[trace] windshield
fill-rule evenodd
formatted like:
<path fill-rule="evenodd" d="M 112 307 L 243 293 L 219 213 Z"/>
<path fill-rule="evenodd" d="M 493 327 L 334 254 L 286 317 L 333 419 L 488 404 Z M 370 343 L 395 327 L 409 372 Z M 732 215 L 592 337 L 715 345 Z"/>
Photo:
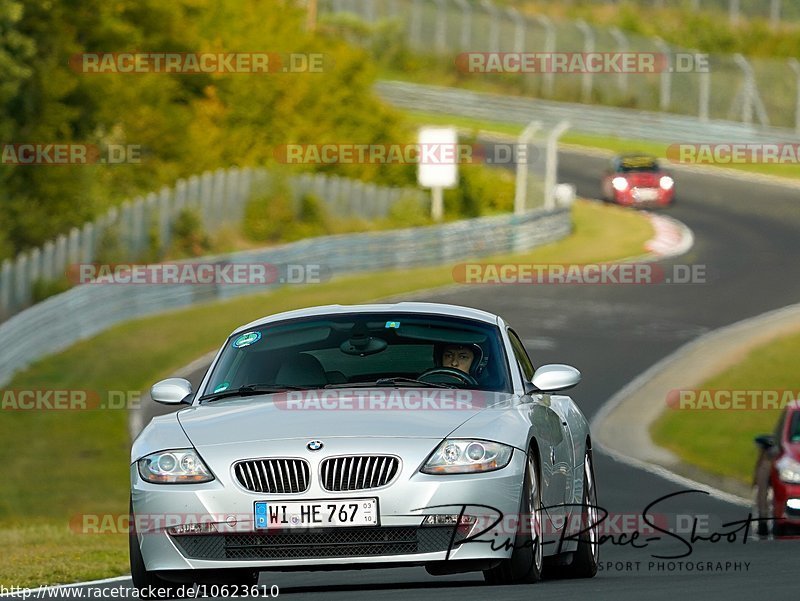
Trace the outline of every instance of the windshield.
<path fill-rule="evenodd" d="M 795 411 L 793 412 L 788 432 L 788 438 L 789 442 L 794 443 L 800 442 L 800 411 Z"/>
<path fill-rule="evenodd" d="M 356 315 L 323 316 L 279 322 L 231 336 L 201 396 L 247 387 L 307 387 L 312 388 L 362 386 L 372 383 L 393 384 L 380 380 L 398 379 L 395 384 L 415 385 L 410 380 L 421 379 L 419 385 L 449 385 L 454 387 L 502 392 L 511 391 L 509 372 L 499 330 L 493 325 L 466 319 L 415 314 L 372 313 Z"/>
<path fill-rule="evenodd" d="M 657 160 L 655 157 L 643 155 L 641 156 L 638 155 L 634 156 L 629 156 L 621 157 L 616 160 L 616 171 L 624 173 L 633 172 L 650 172 L 659 170 L 659 165 Z"/>

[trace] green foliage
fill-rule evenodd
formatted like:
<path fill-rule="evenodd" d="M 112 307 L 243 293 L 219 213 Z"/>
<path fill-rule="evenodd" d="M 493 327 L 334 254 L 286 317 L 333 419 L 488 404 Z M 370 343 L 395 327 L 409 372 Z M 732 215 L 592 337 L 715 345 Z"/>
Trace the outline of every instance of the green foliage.
<path fill-rule="evenodd" d="M 314 195 L 306 194 L 295 201 L 287 187 L 281 186 L 273 193 L 254 196 L 248 202 L 245 209 L 245 220 L 244 233 L 251 241 L 261 243 L 271 243 L 295 240 L 328 234 L 333 231 L 334 226 L 322 201 Z"/>
<path fill-rule="evenodd" d="M 123 262 L 128 258 L 123 250 L 120 238 L 119 227 L 115 224 L 113 224 L 103 230 L 98 239 L 95 252 L 95 262 L 99 264 L 114 264 Z"/>
<path fill-rule="evenodd" d="M 197 211 L 190 209 L 183 209 L 177 216 L 173 224 L 172 254 L 177 258 L 187 257 L 198 257 L 208 253 L 211 247 L 211 241 L 204 228 L 201 217 Z"/>
<path fill-rule="evenodd" d="M 4 3 L 0 9 L 0 140 L 42 143 L 69 142 L 92 144 L 104 149 L 110 144 L 132 144 L 142 147 L 143 162 L 117 165 L 0 166 L 0 224 L 14 252 L 36 245 L 86 221 L 123 200 L 206 169 L 275 163 L 276 148 L 287 143 L 373 143 L 408 142 L 409 134 L 399 114 L 381 103 L 370 91 L 375 75 L 365 51 L 351 46 L 323 26 L 315 36 L 304 31 L 304 12 L 297 2 L 282 0 L 266 3 L 255 0 L 179 0 L 164 3 L 153 0 L 87 0 L 78 7 L 62 1 L 20 0 Z M 285 56 L 289 53 L 315 53 L 323 56 L 322 73 L 218 74 L 87 74 L 65 59 L 83 53 L 132 51 L 196 52 L 267 51 Z M 414 169 L 408 166 L 368 165 L 332 165 L 313 168 L 391 185 L 408 185 L 414 182 Z"/>
<path fill-rule="evenodd" d="M 761 1 L 762 17 L 741 18 L 738 24 L 731 24 L 727 11 L 727 1 L 721 3 L 701 2 L 701 10 L 695 10 L 689 1 L 665 2 L 663 8 L 655 7 L 653 3 L 641 0 L 623 2 L 616 5 L 583 1 L 567 4 L 562 1 L 550 0 L 507 0 L 515 2 L 516 6 L 529 13 L 546 13 L 556 18 L 571 19 L 581 18 L 593 24 L 604 27 L 616 26 L 626 32 L 648 37 L 660 37 L 669 43 L 681 48 L 698 50 L 703 52 L 727 54 L 739 53 L 754 57 L 779 57 L 790 58 L 800 56 L 800 22 L 788 20 L 783 22 L 780 28 L 774 30 L 768 21 L 769 11 L 769 1 Z M 784 0 L 784 8 L 793 9 L 788 0 Z"/>
<path fill-rule="evenodd" d="M 410 227 L 419 227 L 431 224 L 430 209 L 428 205 L 418 201 L 416 197 L 410 196 L 399 200 L 390 207 L 387 221 L 399 228 Z"/>
<path fill-rule="evenodd" d="M 465 165 L 460 168 L 460 180 L 457 188 L 445 191 L 445 212 L 447 216 L 452 216 L 463 218 L 477 217 L 483 214 L 488 214 L 511 211 L 513 206 L 515 187 L 515 181 L 512 172 L 504 169 L 492 168 L 481 165 Z"/>
<path fill-rule="evenodd" d="M 31 291 L 33 304 L 40 302 L 50 297 L 69 290 L 72 286 L 71 282 L 66 278 L 62 278 L 58 280 L 48 281 L 39 279 L 33 282 Z"/>
<path fill-rule="evenodd" d="M 7 237 L 7 235 L 0 227 L 0 263 L 4 259 L 12 257 L 13 253 L 13 248 Z"/>

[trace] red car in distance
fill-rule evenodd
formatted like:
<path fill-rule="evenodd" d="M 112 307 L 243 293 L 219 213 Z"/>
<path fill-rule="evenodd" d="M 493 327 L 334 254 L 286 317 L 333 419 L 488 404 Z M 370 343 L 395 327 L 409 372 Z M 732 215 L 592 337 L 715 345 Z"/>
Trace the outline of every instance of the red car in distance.
<path fill-rule="evenodd" d="M 755 489 L 755 515 L 759 518 L 758 533 L 763 536 L 771 533 L 777 536 L 785 535 L 800 525 L 800 402 L 795 401 L 784 410 L 779 420 L 774 433 L 757 436 L 755 441 L 760 450 L 755 469 L 754 481 Z"/>
<path fill-rule="evenodd" d="M 613 159 L 603 178 L 602 185 L 603 196 L 606 201 L 628 206 L 666 206 L 674 203 L 675 183 L 670 174 L 662 169 L 656 157 L 644 154 L 626 154 L 617 156 Z"/>

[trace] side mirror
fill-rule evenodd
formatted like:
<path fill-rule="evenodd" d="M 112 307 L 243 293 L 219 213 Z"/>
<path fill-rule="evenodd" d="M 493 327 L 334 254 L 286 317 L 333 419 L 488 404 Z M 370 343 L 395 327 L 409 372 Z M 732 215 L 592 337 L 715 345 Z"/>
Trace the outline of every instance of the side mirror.
<path fill-rule="evenodd" d="M 763 434 L 755 437 L 754 440 L 755 444 L 765 451 L 770 449 L 776 446 L 776 442 L 774 436 L 770 434 Z"/>
<path fill-rule="evenodd" d="M 182 378 L 170 378 L 161 381 L 153 385 L 150 390 L 150 396 L 156 402 L 168 405 L 173 405 L 182 403 L 186 398 L 192 394 L 192 386 L 190 382 Z"/>
<path fill-rule="evenodd" d="M 575 368 L 571 366 L 562 364 L 549 364 L 540 367 L 536 370 L 531 380 L 531 384 L 539 391 L 544 392 L 554 392 L 568 389 L 577 385 L 581 380 L 581 373 Z"/>

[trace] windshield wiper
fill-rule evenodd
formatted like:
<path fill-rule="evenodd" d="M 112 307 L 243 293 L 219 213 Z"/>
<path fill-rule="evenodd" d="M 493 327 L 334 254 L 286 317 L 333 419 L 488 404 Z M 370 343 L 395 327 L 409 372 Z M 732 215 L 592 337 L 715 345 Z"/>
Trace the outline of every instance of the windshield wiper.
<path fill-rule="evenodd" d="M 328 384 L 323 388 L 349 388 L 370 387 L 393 386 L 405 385 L 409 386 L 418 387 L 444 388 L 449 389 L 458 388 L 452 384 L 428 382 L 416 379 L 404 377 L 391 377 L 389 378 L 381 378 L 374 381 L 336 384 Z"/>
<path fill-rule="evenodd" d="M 257 395 L 278 393 L 287 391 L 306 390 L 317 387 L 310 387 L 283 385 L 246 385 L 236 389 L 226 390 L 202 396 L 199 400 L 202 402 L 211 402 L 226 398 L 252 396 Z"/>

